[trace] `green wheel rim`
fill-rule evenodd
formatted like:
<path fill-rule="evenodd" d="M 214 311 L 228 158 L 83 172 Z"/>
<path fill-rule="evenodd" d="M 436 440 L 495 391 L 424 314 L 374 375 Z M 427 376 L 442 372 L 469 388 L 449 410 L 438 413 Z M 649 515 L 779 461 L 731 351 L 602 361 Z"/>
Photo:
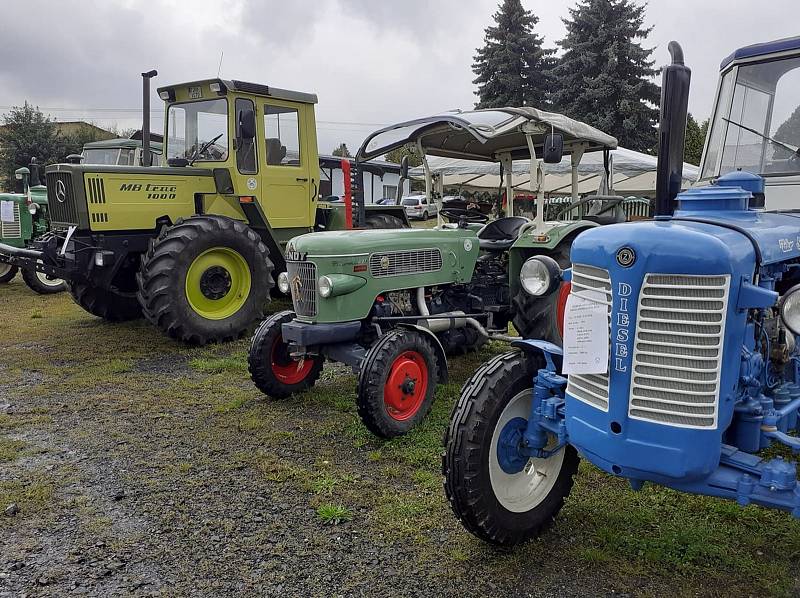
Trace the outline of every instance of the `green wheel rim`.
<path fill-rule="evenodd" d="M 235 314 L 245 305 L 250 292 L 252 279 L 248 263 L 237 251 L 224 247 L 217 247 L 206 250 L 196 257 L 188 269 L 185 286 L 186 297 L 190 307 L 199 315 L 210 320 L 222 320 Z"/>

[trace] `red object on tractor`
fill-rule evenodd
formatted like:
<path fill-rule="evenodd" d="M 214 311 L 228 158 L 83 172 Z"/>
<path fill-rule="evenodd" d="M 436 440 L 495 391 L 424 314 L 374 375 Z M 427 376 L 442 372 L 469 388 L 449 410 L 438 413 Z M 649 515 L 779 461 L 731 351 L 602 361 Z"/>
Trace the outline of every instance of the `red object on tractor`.
<path fill-rule="evenodd" d="M 346 159 L 341 159 L 341 167 L 343 172 L 344 192 L 345 214 L 346 229 L 353 229 L 352 198 L 351 163 Z"/>

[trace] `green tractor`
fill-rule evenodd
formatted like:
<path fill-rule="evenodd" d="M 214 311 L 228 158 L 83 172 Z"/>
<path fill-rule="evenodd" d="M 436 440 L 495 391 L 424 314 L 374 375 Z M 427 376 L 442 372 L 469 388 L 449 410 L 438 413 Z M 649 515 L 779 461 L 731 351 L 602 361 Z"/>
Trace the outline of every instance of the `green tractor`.
<path fill-rule="evenodd" d="M 39 184 L 38 165 L 33 161 L 30 168 L 25 167 L 15 170 L 15 176 L 20 193 L 0 193 L 0 242 L 16 248 L 22 249 L 30 245 L 33 239 L 45 234 L 49 229 L 47 189 Z M 40 272 L 33 268 L 22 268 L 22 277 L 27 286 L 39 294 L 51 294 L 60 292 L 66 289 L 64 281 L 48 274 Z M 17 266 L 0 261 L 0 284 L 10 282 L 20 270 Z"/>
<path fill-rule="evenodd" d="M 536 290 L 547 275 L 539 270 L 547 261 L 531 260 L 533 256 L 551 256 L 552 269 L 568 265 L 570 243 L 581 231 L 604 224 L 626 220 L 620 196 L 577 197 L 577 168 L 585 152 L 614 150 L 617 140 L 592 127 L 560 115 L 529 108 L 508 108 L 447 114 L 401 123 L 370 135 L 358 153 L 359 160 L 372 159 L 404 144 L 415 144 L 420 154 L 503 163 L 508 174 L 504 179 L 509 215 L 487 223 L 486 214 L 471 207 L 441 209 L 437 228 L 425 230 L 365 231 L 302 235 L 292 240 L 286 249 L 286 269 L 278 278 L 279 289 L 292 296 L 294 310 L 277 313 L 262 323 L 252 340 L 248 364 L 256 386 L 272 398 L 282 398 L 314 386 L 326 359 L 347 364 L 358 374 L 358 411 L 367 427 L 378 436 L 391 437 L 406 433 L 424 417 L 431 405 L 436 385 L 448 379 L 447 355 L 474 350 L 490 339 L 510 340 L 509 323 L 524 337 L 538 336 L 560 342 L 559 317 L 570 288 L 538 300 Z M 539 192 L 533 219 L 515 214 L 510 166 L 513 159 L 531 159 L 531 178 L 543 189 L 543 162 L 559 162 L 565 152 L 572 156 L 574 200 L 553 220 L 545 220 L 545 195 Z M 442 202 L 425 158 L 427 197 Z"/>
<path fill-rule="evenodd" d="M 314 112 L 317 96 L 248 82 L 211 79 L 163 87 L 157 91 L 165 103 L 164 158 L 167 166 L 60 164 L 46 168 L 46 182 L 53 230 L 26 249 L 0 243 L 0 261 L 66 279 L 74 302 L 90 313 L 110 321 L 129 320 L 143 316 L 173 338 L 198 345 L 238 339 L 264 318 L 275 271 L 284 270 L 284 245 L 298 234 L 347 226 L 354 211 L 353 226 L 409 226 L 401 206 L 363 206 L 363 195 L 356 186 L 351 203 L 329 204 L 318 201 L 320 175 Z M 149 134 L 149 86 L 155 71 L 144 73 L 142 164 L 152 164 Z"/>

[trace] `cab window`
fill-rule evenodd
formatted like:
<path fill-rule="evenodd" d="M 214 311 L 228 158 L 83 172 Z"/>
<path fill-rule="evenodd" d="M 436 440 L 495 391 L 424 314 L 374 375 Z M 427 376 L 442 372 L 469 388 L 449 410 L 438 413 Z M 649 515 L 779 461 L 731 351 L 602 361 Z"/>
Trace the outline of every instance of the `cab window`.
<path fill-rule="evenodd" d="M 237 141 L 236 150 L 236 155 L 237 167 L 240 173 L 245 174 L 256 174 L 258 171 L 256 153 L 256 138 L 247 139 L 243 138 L 241 131 L 242 116 L 245 111 L 254 111 L 255 107 L 253 101 L 248 99 L 238 98 L 235 103 L 236 117 L 236 137 Z"/>
<path fill-rule="evenodd" d="M 301 152 L 299 118 L 297 109 L 273 105 L 265 105 L 264 121 L 266 141 L 267 165 L 272 166 L 301 166 Z"/>

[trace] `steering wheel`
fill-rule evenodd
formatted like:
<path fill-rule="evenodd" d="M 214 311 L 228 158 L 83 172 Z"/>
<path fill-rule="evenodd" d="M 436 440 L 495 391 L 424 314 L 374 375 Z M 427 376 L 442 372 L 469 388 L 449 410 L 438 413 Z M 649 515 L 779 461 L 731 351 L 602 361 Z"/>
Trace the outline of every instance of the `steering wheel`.
<path fill-rule="evenodd" d="M 594 216 L 598 216 L 606 213 L 614 209 L 626 199 L 623 197 L 617 196 L 592 195 L 581 199 L 567 206 L 557 213 L 554 219 L 558 219 L 563 215 L 572 211 L 581 206 L 598 201 L 606 202 L 606 205 L 602 207 L 599 211 L 590 215 Z"/>
<path fill-rule="evenodd" d="M 479 210 L 474 208 L 443 208 L 439 213 L 450 222 L 453 222 L 457 223 L 463 220 L 468 223 L 478 223 L 482 224 L 488 222 L 489 218 L 488 216 Z"/>

